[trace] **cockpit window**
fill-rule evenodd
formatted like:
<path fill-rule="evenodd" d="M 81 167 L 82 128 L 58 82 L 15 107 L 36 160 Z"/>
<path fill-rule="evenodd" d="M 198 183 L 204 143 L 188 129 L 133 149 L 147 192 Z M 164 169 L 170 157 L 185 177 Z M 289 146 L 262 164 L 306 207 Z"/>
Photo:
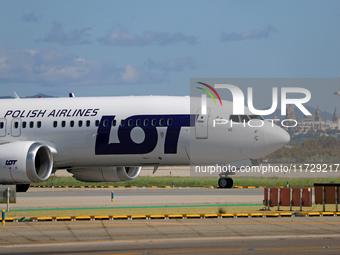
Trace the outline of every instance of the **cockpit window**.
<path fill-rule="evenodd" d="M 240 122 L 239 117 L 238 115 L 230 115 L 230 120 L 232 120 L 234 122 Z"/>
<path fill-rule="evenodd" d="M 264 120 L 264 118 L 262 116 L 258 115 L 248 115 L 250 119 L 255 119 Z"/>
<path fill-rule="evenodd" d="M 241 122 L 248 122 L 250 120 L 248 116 L 249 115 L 240 115 L 240 118 Z"/>

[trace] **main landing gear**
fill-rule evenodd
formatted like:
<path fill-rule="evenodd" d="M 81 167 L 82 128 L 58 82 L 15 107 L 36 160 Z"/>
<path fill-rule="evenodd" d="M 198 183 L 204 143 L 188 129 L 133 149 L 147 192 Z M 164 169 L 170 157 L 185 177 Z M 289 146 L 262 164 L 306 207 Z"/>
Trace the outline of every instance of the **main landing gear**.
<path fill-rule="evenodd" d="M 220 188 L 232 188 L 233 184 L 233 179 L 229 177 L 224 177 L 222 179 L 221 177 L 218 181 L 218 184 Z"/>

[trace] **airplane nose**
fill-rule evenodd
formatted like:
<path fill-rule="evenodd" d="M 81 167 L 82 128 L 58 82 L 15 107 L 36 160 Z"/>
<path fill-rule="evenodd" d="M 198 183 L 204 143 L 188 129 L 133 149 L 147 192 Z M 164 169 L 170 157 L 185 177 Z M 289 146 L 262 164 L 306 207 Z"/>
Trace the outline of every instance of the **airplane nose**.
<path fill-rule="evenodd" d="M 268 153 L 269 154 L 279 149 L 287 144 L 290 140 L 290 135 L 283 129 L 275 125 L 273 126 L 269 125 L 271 126 L 266 126 L 264 134 L 264 140 L 266 149 Z"/>

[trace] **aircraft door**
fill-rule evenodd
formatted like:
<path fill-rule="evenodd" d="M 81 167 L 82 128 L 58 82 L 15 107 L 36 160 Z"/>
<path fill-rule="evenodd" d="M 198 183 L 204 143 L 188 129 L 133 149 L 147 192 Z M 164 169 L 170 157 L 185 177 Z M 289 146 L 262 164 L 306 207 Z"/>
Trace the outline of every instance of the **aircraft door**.
<path fill-rule="evenodd" d="M 0 119 L 0 137 L 2 137 L 6 136 L 6 119 Z"/>
<path fill-rule="evenodd" d="M 203 115 L 201 113 L 201 109 L 199 109 L 199 110 L 196 116 L 197 116 L 196 120 L 195 121 L 195 129 L 196 139 L 207 139 L 208 137 L 208 123 L 210 111 L 210 109 L 207 109 L 207 114 Z"/>
<path fill-rule="evenodd" d="M 11 129 L 11 133 L 13 137 L 17 137 L 21 135 L 21 119 L 13 119 L 12 122 Z"/>

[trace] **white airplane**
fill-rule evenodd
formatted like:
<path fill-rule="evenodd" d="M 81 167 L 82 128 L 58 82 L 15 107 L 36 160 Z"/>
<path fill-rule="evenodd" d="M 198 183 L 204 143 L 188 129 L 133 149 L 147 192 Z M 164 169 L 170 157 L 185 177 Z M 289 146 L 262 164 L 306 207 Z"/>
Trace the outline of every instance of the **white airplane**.
<path fill-rule="evenodd" d="M 21 99 L 17 95 L 15 99 L 0 99 L 0 184 L 17 184 L 17 191 L 27 191 L 29 184 L 47 180 L 52 173 L 59 169 L 67 169 L 79 181 L 106 182 L 128 181 L 137 178 L 143 166 L 154 166 L 155 171 L 158 166 L 223 164 L 248 159 L 258 159 L 284 146 L 290 139 L 288 133 L 281 128 L 263 120 L 261 116 L 252 115 L 246 107 L 247 115 L 231 115 L 232 103 L 228 101 L 223 101 L 223 106 L 216 107 L 213 102 L 208 100 L 207 115 L 201 115 L 200 98 L 161 96 L 142 96 L 82 98 L 78 97 Z M 228 176 L 219 178 L 219 185 L 224 188 L 230 188 L 233 184 L 232 179 Z M 255 128 L 245 125 L 249 120 L 259 118 L 264 123 L 261 127 Z M 223 125 L 221 121 L 216 125 L 217 120 L 234 120 L 234 126 Z"/>

